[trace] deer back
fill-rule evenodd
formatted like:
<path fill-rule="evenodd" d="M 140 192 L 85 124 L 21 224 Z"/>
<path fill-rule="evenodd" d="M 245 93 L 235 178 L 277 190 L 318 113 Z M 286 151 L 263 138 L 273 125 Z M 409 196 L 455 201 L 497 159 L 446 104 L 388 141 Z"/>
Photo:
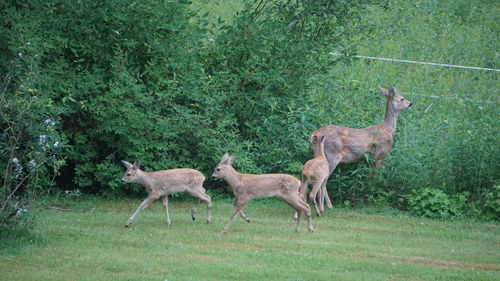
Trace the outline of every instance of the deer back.
<path fill-rule="evenodd" d="M 190 188 L 202 185 L 206 177 L 200 172 L 194 169 L 186 168 L 180 168 L 178 169 L 174 169 L 164 170 L 148 173 L 147 173 L 149 177 L 153 179 L 155 186 L 163 190 L 168 194 L 185 191 Z"/>
<path fill-rule="evenodd" d="M 324 149 L 327 159 L 329 155 L 340 155 L 342 158 L 342 162 L 352 162 L 356 160 L 369 150 L 370 144 L 374 142 L 374 137 L 373 130 L 368 128 L 364 129 L 356 129 L 333 125 L 329 125 L 316 130 L 311 136 L 311 138 L 321 136 L 329 136 L 325 142 Z"/>
<path fill-rule="evenodd" d="M 232 166 L 235 157 L 225 153 L 222 159 L 215 168 L 212 176 L 216 178 L 223 178 L 233 189 L 234 195 L 243 194 L 247 194 L 254 198 L 259 198 L 275 196 L 280 196 L 284 193 L 291 192 L 298 192 L 300 185 L 300 181 L 291 175 L 283 174 L 261 174 L 257 175 L 253 174 L 242 174 L 237 172 Z"/>
<path fill-rule="evenodd" d="M 206 177 L 200 172 L 194 169 L 185 168 L 165 170 L 150 172 L 143 171 L 139 168 L 140 164 L 136 160 L 133 165 L 125 161 L 122 161 L 124 165 L 127 169 L 122 179 L 123 183 L 136 183 L 145 187 L 149 193 L 155 193 L 158 195 L 166 195 L 178 192 L 184 192 L 191 188 L 201 186 Z"/>
<path fill-rule="evenodd" d="M 251 195 L 252 198 L 257 198 L 272 197 L 276 196 L 280 197 L 284 194 L 299 192 L 300 185 L 300 181 L 296 178 L 290 175 L 284 174 L 261 174 L 257 175 L 249 174 L 241 174 L 241 179 L 244 188 L 241 191 Z M 235 192 L 239 192 L 236 189 Z"/>

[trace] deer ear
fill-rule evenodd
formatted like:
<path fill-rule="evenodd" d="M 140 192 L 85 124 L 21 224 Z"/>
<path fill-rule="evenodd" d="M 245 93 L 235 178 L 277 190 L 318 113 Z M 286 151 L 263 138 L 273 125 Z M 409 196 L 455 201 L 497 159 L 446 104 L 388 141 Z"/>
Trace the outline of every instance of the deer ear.
<path fill-rule="evenodd" d="M 230 154 L 226 153 L 222 156 L 221 163 L 225 163 L 227 160 L 229 156 L 229 155 Z"/>
<path fill-rule="evenodd" d="M 122 160 L 121 162 L 122 162 L 124 166 L 128 169 L 128 168 L 132 167 L 132 164 L 126 161 Z"/>
<path fill-rule="evenodd" d="M 395 95 L 397 92 L 396 88 L 394 87 L 390 87 L 389 89 L 389 93 L 391 93 L 391 95 Z"/>
<path fill-rule="evenodd" d="M 324 136 L 321 136 L 321 141 L 319 142 L 323 143 L 325 141 L 326 137 L 326 135 L 322 135 Z"/>
<path fill-rule="evenodd" d="M 133 169 L 136 170 L 138 170 L 140 166 L 140 162 L 139 161 L 135 161 L 133 165 Z"/>
<path fill-rule="evenodd" d="M 389 96 L 389 90 L 385 89 L 386 88 L 379 87 L 379 88 L 383 95 L 384 94 L 386 97 Z"/>
<path fill-rule="evenodd" d="M 312 140 L 312 144 L 317 144 L 318 142 L 318 137 L 315 135 L 313 135 Z"/>
<path fill-rule="evenodd" d="M 234 162 L 235 158 L 235 156 L 231 155 L 229 155 L 226 161 L 226 164 L 230 165 Z"/>

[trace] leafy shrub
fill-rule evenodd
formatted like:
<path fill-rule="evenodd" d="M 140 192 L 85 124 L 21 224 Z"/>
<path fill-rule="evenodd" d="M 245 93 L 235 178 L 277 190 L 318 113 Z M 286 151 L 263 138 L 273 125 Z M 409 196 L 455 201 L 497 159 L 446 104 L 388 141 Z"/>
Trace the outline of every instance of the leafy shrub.
<path fill-rule="evenodd" d="M 441 190 L 429 187 L 425 187 L 417 190 L 413 190 L 412 194 L 407 196 L 410 211 L 416 215 L 431 218 L 447 218 L 466 215 L 466 212 L 471 212 L 467 203 L 469 193 L 464 193 L 453 196 L 449 196 Z"/>
<path fill-rule="evenodd" d="M 32 200 L 42 193 L 49 193 L 54 184 L 54 180 L 64 163 L 64 140 L 57 130 L 58 122 L 54 118 L 51 111 L 53 107 L 47 102 L 46 95 L 34 91 L 30 80 L 16 81 L 12 78 L 12 72 L 2 78 L 0 97 L 0 141 L 0 162 L 4 163 L 0 193 L 0 225 L 7 226 L 22 226 L 31 221 L 25 211 L 30 205 Z M 15 62 L 19 68 L 26 67 L 26 61 Z"/>
<path fill-rule="evenodd" d="M 484 194 L 483 204 L 482 208 L 485 212 L 487 218 L 496 219 L 496 220 L 500 219 L 500 185 L 496 184 L 493 189 L 488 192 Z"/>

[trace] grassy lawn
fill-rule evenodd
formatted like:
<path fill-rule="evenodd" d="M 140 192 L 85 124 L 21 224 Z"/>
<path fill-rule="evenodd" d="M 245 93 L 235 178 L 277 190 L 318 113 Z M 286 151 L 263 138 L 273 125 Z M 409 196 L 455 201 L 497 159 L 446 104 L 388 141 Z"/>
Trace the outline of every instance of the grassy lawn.
<path fill-rule="evenodd" d="M 36 218 L 33 230 L 16 233 L 0 233 L 0 280 L 295 280 L 497 280 L 500 276 L 499 225 L 473 222 L 444 222 L 405 217 L 401 215 L 373 215 L 339 209 L 328 210 L 323 217 L 314 219 L 315 232 L 309 235 L 304 221 L 300 233 L 293 232 L 292 208 L 273 200 L 252 201 L 245 209 L 252 221 L 248 224 L 238 217 L 226 235 L 219 234 L 232 208 L 231 201 L 227 199 L 214 201 L 212 225 L 205 225 L 206 209 L 201 204 L 197 220 L 193 222 L 190 217 L 190 203 L 172 200 L 170 207 L 172 228 L 165 227 L 161 203 L 156 202 L 142 213 L 130 228 L 122 227 L 141 200 L 108 201 L 92 199 L 82 199 L 64 206 L 86 212 L 66 212 L 49 209 L 39 209 L 30 211 Z"/>

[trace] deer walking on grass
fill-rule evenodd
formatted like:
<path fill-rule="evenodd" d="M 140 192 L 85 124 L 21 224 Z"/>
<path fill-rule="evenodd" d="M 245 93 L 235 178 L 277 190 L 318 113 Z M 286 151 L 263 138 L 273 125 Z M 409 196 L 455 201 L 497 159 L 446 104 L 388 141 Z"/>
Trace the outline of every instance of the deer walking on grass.
<path fill-rule="evenodd" d="M 206 177 L 200 172 L 194 169 L 175 169 L 165 170 L 148 173 L 139 169 L 140 164 L 137 160 L 132 164 L 126 161 L 121 161 L 127 169 L 122 179 L 122 183 L 136 183 L 145 187 L 149 194 L 147 198 L 140 204 L 138 208 L 128 220 L 124 227 L 128 227 L 135 219 L 138 214 L 152 202 L 157 199 L 162 198 L 166 220 L 166 225 L 171 227 L 171 223 L 168 208 L 168 195 L 180 192 L 187 192 L 197 199 L 191 210 L 192 219 L 195 220 L 197 209 L 200 201 L 205 201 L 207 208 L 207 223 L 211 223 L 211 200 L 210 196 L 206 194 L 202 185 Z"/>
<path fill-rule="evenodd" d="M 313 187 L 309 195 L 311 201 L 315 207 L 317 216 L 320 216 L 324 211 L 324 199 L 327 191 L 326 186 L 329 174 L 329 165 L 324 153 L 324 145 L 326 136 L 321 136 L 319 139 L 317 136 L 313 136 L 312 142 L 312 146 L 314 150 L 315 158 L 312 159 L 306 162 L 302 170 L 302 185 L 300 189 L 303 200 L 306 201 L 308 185 L 311 184 Z M 319 196 L 319 208 L 316 200 Z M 331 209 L 332 206 L 328 205 Z M 327 202 L 329 202 L 328 198 Z"/>
<path fill-rule="evenodd" d="M 383 161 L 390 151 L 393 144 L 393 138 L 396 131 L 397 120 L 399 111 L 407 109 L 411 107 L 412 103 L 399 94 L 395 88 L 391 87 L 389 90 L 379 87 L 380 91 L 385 95 L 387 100 L 385 117 L 384 121 L 380 124 L 361 129 L 348 128 L 336 125 L 325 126 L 313 132 L 310 138 L 311 143 L 322 136 L 326 136 L 327 138 L 324 144 L 324 152 L 329 164 L 329 176 L 333 172 L 339 163 L 349 163 L 359 161 L 365 153 L 369 152 L 371 157 L 375 162 L 375 167 L 380 167 Z"/>
<path fill-rule="evenodd" d="M 212 176 L 216 178 L 222 178 L 232 187 L 235 198 L 233 203 L 234 208 L 228 220 L 221 233 L 224 234 L 228 232 L 229 227 L 236 215 L 239 215 L 248 222 L 250 221 L 243 212 L 242 209 L 251 199 L 256 198 L 279 197 L 297 211 L 297 216 L 295 229 L 298 233 L 300 229 L 300 222 L 302 214 L 305 213 L 307 217 L 309 232 L 313 232 L 312 220 L 310 207 L 300 196 L 300 190 L 301 182 L 293 176 L 285 174 L 262 174 L 258 175 L 252 174 L 243 174 L 239 173 L 231 166 L 235 158 L 227 153 L 223 155 L 222 160 L 216 166 Z"/>

